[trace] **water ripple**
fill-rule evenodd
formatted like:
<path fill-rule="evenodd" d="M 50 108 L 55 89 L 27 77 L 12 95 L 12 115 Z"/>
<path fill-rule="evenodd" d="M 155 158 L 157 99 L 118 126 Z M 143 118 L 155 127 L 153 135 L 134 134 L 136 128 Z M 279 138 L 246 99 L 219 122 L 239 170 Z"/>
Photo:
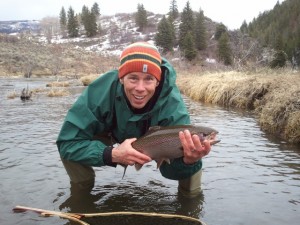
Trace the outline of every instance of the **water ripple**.
<path fill-rule="evenodd" d="M 244 224 L 284 224 L 295 225 L 299 223 L 300 217 L 299 207 L 300 199 L 300 150 L 299 146 L 292 146 L 261 131 L 254 116 L 248 112 L 239 112 L 232 110 L 228 110 L 215 106 L 199 104 L 184 97 L 192 117 L 192 123 L 200 125 L 211 126 L 219 131 L 218 137 L 222 141 L 214 146 L 210 154 L 203 159 L 202 195 L 198 198 L 186 201 L 177 194 L 177 181 L 169 180 L 162 177 L 154 162 L 147 164 L 139 171 L 135 171 L 133 167 L 128 167 L 124 180 L 122 167 L 113 168 L 107 167 L 95 168 L 97 176 L 95 187 L 92 192 L 84 196 L 71 196 L 69 188 L 69 180 L 61 162 L 55 143 L 61 125 L 68 109 L 78 96 L 79 91 L 74 95 L 58 98 L 49 98 L 43 95 L 36 95 L 32 101 L 23 103 L 18 99 L 6 99 L 7 94 L 15 89 L 20 92 L 28 83 L 30 88 L 37 87 L 44 87 L 48 80 L 38 79 L 10 79 L 0 78 L 1 85 L 0 94 L 0 144 L 0 200 L 1 224 L 11 225 L 16 224 L 65 224 L 65 220 L 50 218 L 41 218 L 33 214 L 12 214 L 11 209 L 16 205 L 22 205 L 53 210 L 91 213 L 124 210 L 161 212 L 187 215 L 199 218 L 209 224 L 229 224 L 233 225 Z"/>

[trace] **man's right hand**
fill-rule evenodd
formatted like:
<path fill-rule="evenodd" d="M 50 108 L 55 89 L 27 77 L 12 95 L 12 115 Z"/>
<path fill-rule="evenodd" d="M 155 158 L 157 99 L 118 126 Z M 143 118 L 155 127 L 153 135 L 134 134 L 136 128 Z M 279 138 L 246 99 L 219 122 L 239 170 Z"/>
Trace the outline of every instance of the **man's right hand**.
<path fill-rule="evenodd" d="M 131 144 L 135 141 L 136 141 L 136 138 L 130 138 L 132 139 L 127 139 L 119 145 L 116 147 L 112 149 L 112 162 L 124 165 L 133 165 L 137 163 L 142 165 L 151 161 L 152 159 L 148 156 L 134 149 Z"/>

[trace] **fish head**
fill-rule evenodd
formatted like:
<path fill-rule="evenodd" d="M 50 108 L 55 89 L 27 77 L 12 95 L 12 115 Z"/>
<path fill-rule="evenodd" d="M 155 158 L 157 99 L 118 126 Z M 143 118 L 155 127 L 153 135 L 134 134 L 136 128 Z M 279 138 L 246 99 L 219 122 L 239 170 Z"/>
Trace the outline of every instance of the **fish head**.
<path fill-rule="evenodd" d="M 209 140 L 211 145 L 215 144 L 219 142 L 220 142 L 220 140 L 216 140 L 217 134 L 219 133 L 218 131 L 214 129 L 209 127 L 199 126 L 191 126 L 190 129 L 189 129 L 192 135 L 197 135 L 199 138 L 201 142 L 207 140 Z"/>

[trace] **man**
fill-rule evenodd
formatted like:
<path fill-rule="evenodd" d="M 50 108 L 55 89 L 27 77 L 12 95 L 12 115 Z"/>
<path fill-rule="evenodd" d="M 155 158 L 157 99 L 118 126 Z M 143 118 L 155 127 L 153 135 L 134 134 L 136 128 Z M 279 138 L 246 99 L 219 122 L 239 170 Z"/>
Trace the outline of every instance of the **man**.
<path fill-rule="evenodd" d="M 63 163 L 70 178 L 71 184 L 83 189 L 92 188 L 94 184 L 95 174 L 92 167 L 124 165 L 144 164 L 152 160 L 149 157 L 135 150 L 131 145 L 136 139 L 144 134 L 150 126 L 165 126 L 190 124 L 190 118 L 180 93 L 175 83 L 176 77 L 176 72 L 166 59 L 162 59 L 156 47 L 146 42 L 138 42 L 128 46 L 121 54 L 119 69 L 110 71 L 101 76 L 89 85 L 68 112 L 58 138 L 57 144 Z M 179 192 L 192 196 L 199 194 L 201 189 L 200 184 L 202 163 L 201 158 L 210 152 L 210 141 L 201 141 L 197 135 L 191 135 L 187 129 L 178 133 L 184 150 L 184 157 L 173 160 L 171 164 L 163 163 L 160 168 L 161 175 L 169 179 L 179 180 Z M 120 144 L 116 147 L 112 147 L 111 138 Z"/>

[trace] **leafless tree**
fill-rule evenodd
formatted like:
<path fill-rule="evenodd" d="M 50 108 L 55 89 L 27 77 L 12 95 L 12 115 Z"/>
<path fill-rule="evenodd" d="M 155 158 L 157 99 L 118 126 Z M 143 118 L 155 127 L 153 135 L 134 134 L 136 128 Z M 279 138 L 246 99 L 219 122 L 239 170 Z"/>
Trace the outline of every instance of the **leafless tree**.
<path fill-rule="evenodd" d="M 43 32 L 46 37 L 48 43 L 52 43 L 51 42 L 53 36 L 58 34 L 60 30 L 59 21 L 57 17 L 46 17 L 42 19 L 40 23 Z"/>

